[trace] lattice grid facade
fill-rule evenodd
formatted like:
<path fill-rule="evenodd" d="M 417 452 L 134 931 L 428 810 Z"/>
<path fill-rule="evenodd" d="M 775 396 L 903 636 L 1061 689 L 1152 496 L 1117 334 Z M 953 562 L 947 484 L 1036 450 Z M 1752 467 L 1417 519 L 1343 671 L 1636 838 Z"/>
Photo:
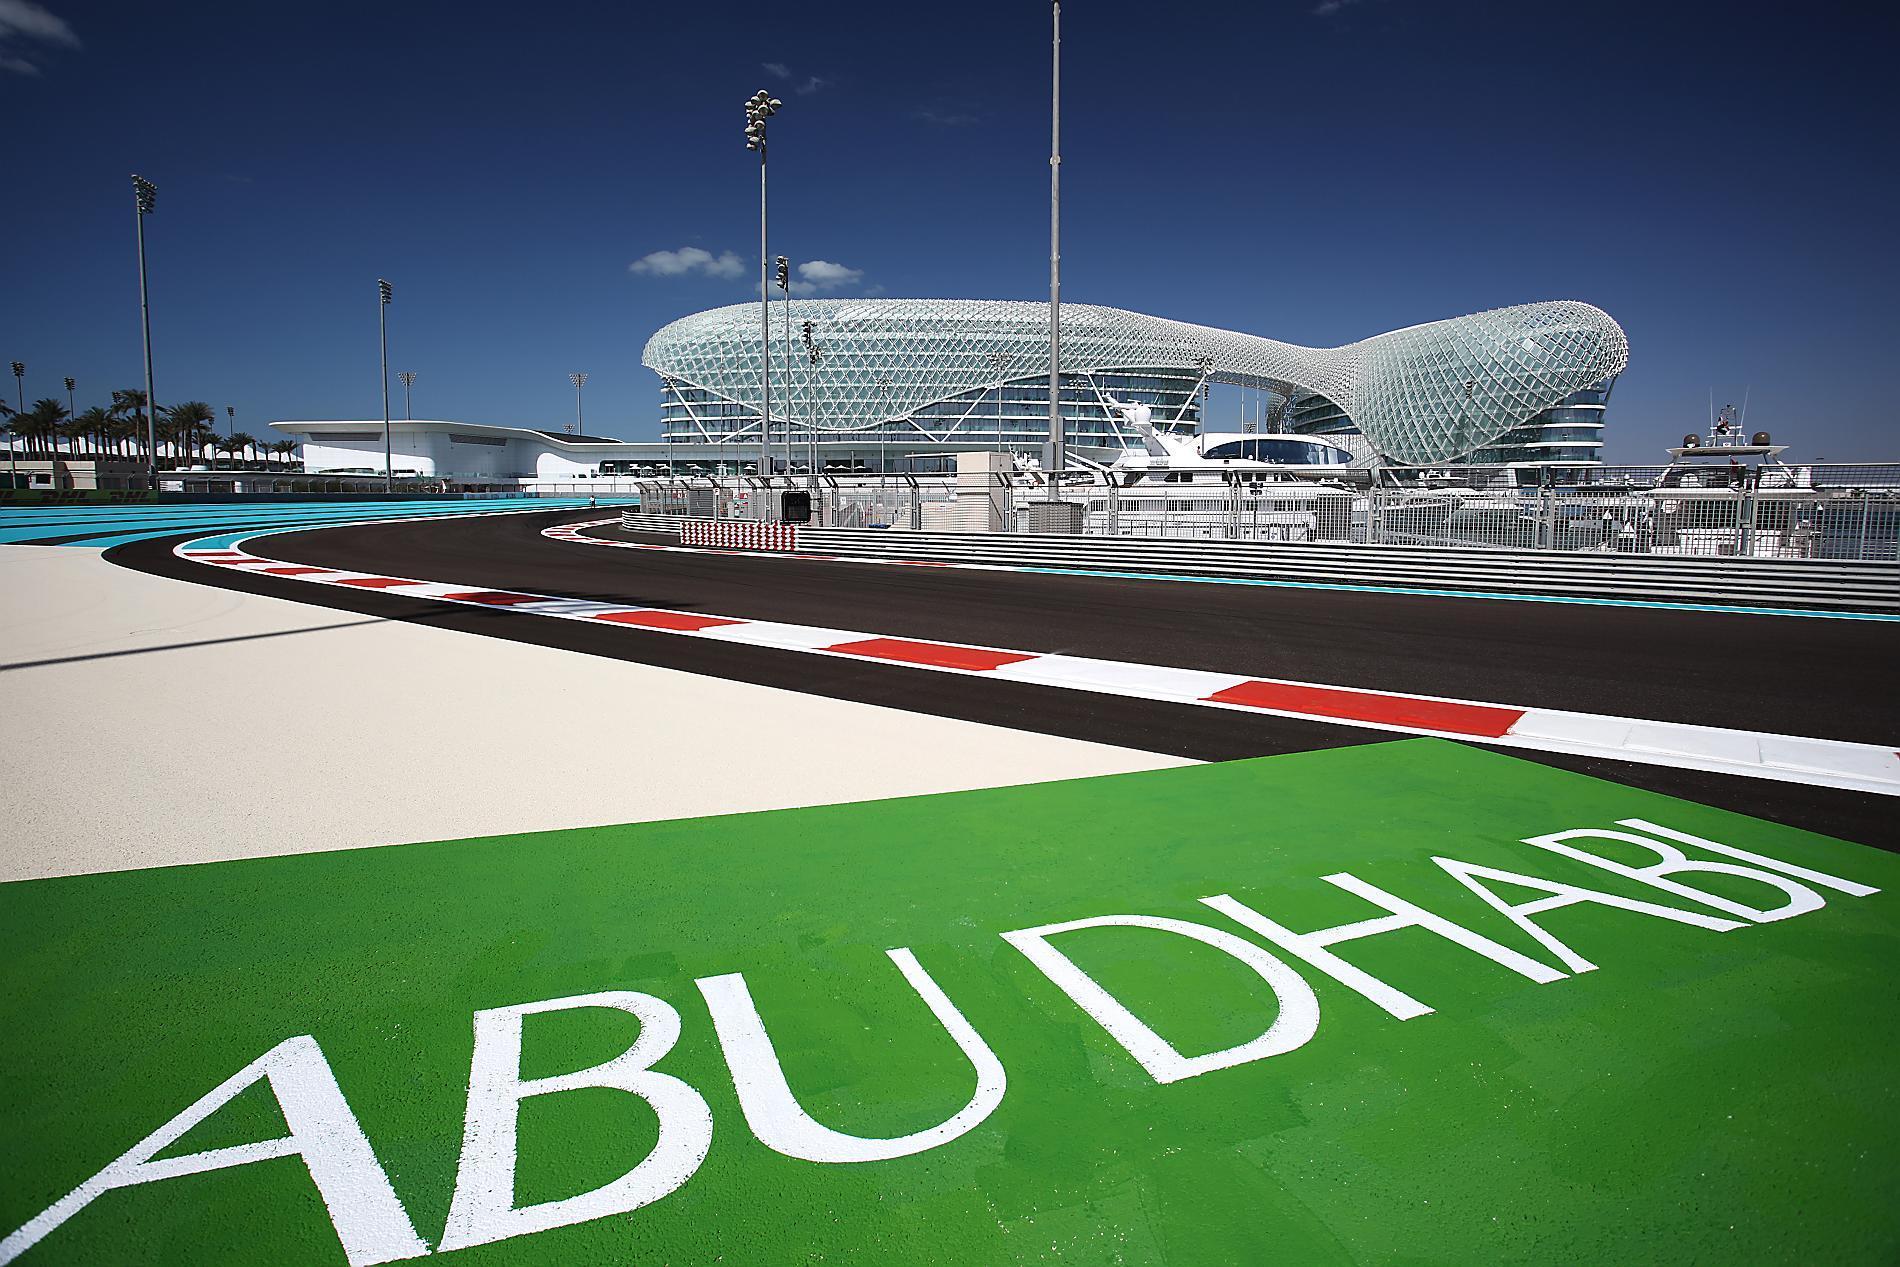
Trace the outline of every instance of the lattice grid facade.
<path fill-rule="evenodd" d="M 1296 403 L 1316 395 L 1336 404 L 1383 454 L 1402 462 L 1437 462 L 1467 454 L 1625 368 L 1629 344 L 1610 316 L 1581 301 L 1554 301 L 1499 309 L 1403 329 L 1336 348 L 1319 349 L 1096 305 L 1063 305 L 1063 415 L 1073 445 L 1107 454 L 1130 443 L 1110 402 L 1148 404 L 1158 426 L 1191 432 L 1199 422 L 1204 383 L 1219 382 L 1273 392 Z M 1047 430 L 1047 308 L 1038 303 L 972 300 L 814 299 L 772 304 L 773 432 L 911 447 L 978 442 L 1032 452 Z M 663 376 L 663 433 L 679 442 L 759 442 L 761 321 L 756 304 L 739 304 L 687 316 L 659 330 L 647 344 L 642 362 Z M 822 359 L 813 367 L 796 337 L 787 359 L 786 320 L 795 334 L 811 320 Z"/>

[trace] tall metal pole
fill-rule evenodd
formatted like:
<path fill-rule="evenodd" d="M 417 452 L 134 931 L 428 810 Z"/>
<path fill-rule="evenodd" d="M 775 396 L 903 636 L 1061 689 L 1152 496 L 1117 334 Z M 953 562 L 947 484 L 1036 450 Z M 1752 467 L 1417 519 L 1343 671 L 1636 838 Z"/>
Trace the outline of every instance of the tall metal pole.
<path fill-rule="evenodd" d="M 747 103 L 747 147 L 758 151 L 760 158 L 760 235 L 761 261 L 760 288 L 762 345 L 761 372 L 761 444 L 758 474 L 769 475 L 771 467 L 770 432 L 770 380 L 769 295 L 768 272 L 770 261 L 767 249 L 767 171 L 766 122 L 783 104 L 761 88 Z"/>
<path fill-rule="evenodd" d="M 405 371 L 399 373 L 398 377 L 403 386 L 405 405 L 405 420 L 411 420 L 412 416 L 411 409 L 411 388 L 417 376 L 414 372 Z"/>
<path fill-rule="evenodd" d="M 771 401 L 770 378 L 769 304 L 767 273 L 769 260 L 767 252 L 767 165 L 765 145 L 762 140 L 759 147 L 760 159 L 760 182 L 761 316 L 762 342 L 761 387 L 762 396 L 759 474 L 763 476 L 769 472 L 771 459 L 770 438 L 770 405 Z"/>
<path fill-rule="evenodd" d="M 135 220 L 137 227 L 137 239 L 145 372 L 145 406 L 148 448 L 148 490 L 154 492 L 158 489 L 158 456 L 156 436 L 154 382 L 152 357 L 143 219 L 155 209 L 155 186 L 134 173 L 132 177 L 135 188 Z"/>
<path fill-rule="evenodd" d="M 581 390 L 588 378 L 587 374 L 583 372 L 573 372 L 569 377 L 574 386 L 576 394 L 576 421 L 575 430 L 577 434 L 585 435 L 582 411 Z"/>
<path fill-rule="evenodd" d="M 386 313 L 392 297 L 391 285 L 387 280 L 379 279 L 379 335 L 381 347 L 381 387 L 383 407 L 385 454 L 385 494 L 393 493 L 393 452 L 389 391 L 386 322 Z"/>
<path fill-rule="evenodd" d="M 792 406 L 793 337 L 789 304 L 789 260 L 782 256 L 777 259 L 779 282 L 782 292 L 782 313 L 786 351 L 785 384 L 784 398 L 787 417 L 785 422 L 784 441 L 788 480 L 791 473 L 794 457 L 794 444 Z"/>
<path fill-rule="evenodd" d="M 9 488 L 17 488 L 17 462 L 18 418 L 24 410 L 23 387 L 24 363 L 15 360 L 12 364 L 12 371 L 16 379 L 17 396 L 19 407 L 14 416 L 14 420 L 7 424 L 10 480 Z"/>
<path fill-rule="evenodd" d="M 1055 481 L 1066 464 L 1065 439 L 1060 404 L 1060 314 L 1059 237 L 1060 229 L 1059 198 L 1060 154 L 1059 150 L 1060 58 L 1060 0 L 1052 0 L 1052 73 L 1051 224 L 1049 418 L 1049 500 L 1058 500 Z"/>

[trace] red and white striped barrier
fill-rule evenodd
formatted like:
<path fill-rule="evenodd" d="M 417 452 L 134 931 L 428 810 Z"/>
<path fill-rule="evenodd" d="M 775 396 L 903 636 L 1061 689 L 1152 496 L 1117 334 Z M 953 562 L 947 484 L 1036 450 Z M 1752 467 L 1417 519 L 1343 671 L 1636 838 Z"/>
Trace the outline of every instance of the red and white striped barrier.
<path fill-rule="evenodd" d="M 386 592 L 412 598 L 788 651 L 1161 702 L 1261 713 L 1516 748 L 1717 772 L 1900 796 L 1900 748 L 1361 688 L 948 642 L 477 587 L 284 562 L 237 547 L 211 548 L 185 541 L 173 553 L 200 564 L 318 584 Z"/>
<path fill-rule="evenodd" d="M 793 526 L 745 521 L 697 520 L 682 520 L 680 527 L 682 544 L 761 550 L 790 551 L 796 550 L 796 530 Z"/>

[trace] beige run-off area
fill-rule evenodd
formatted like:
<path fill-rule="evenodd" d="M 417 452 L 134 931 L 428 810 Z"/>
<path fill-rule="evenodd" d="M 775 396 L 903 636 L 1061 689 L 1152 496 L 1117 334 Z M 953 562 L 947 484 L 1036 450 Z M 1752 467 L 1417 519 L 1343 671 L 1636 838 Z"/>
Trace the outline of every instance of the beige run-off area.
<path fill-rule="evenodd" d="M 1179 758 L 823 698 L 158 578 L 114 566 L 86 547 L 0 546 L 0 682 L 4 682 L 5 751 L 0 880 L 852 801 L 1023 783 L 1189 764 Z"/>

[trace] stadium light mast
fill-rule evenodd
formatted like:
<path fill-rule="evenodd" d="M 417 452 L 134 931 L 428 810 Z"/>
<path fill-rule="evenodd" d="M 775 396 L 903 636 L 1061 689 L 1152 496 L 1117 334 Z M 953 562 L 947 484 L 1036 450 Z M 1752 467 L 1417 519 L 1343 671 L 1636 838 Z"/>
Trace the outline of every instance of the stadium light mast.
<path fill-rule="evenodd" d="M 385 456 L 385 494 L 393 493 L 393 452 L 390 417 L 386 319 L 387 309 L 392 300 L 392 286 L 387 280 L 378 278 L 379 296 L 379 334 L 381 346 L 381 388 L 383 401 Z"/>
<path fill-rule="evenodd" d="M 582 395 L 581 390 L 589 376 L 584 372 L 575 372 L 569 374 L 570 382 L 574 385 L 576 400 L 576 420 L 575 429 L 578 434 L 584 434 L 584 428 L 582 416 Z"/>
<path fill-rule="evenodd" d="M 1060 0 L 1052 0 L 1052 109 L 1051 113 L 1050 286 L 1049 442 L 1049 501 L 1059 500 L 1055 481 L 1066 464 L 1065 439 L 1060 406 L 1060 249 L 1059 179 L 1060 175 Z"/>
<path fill-rule="evenodd" d="M 417 376 L 415 372 L 405 371 L 398 374 L 398 379 L 403 384 L 405 405 L 405 421 L 410 420 L 412 416 L 411 411 L 411 389 Z"/>
<path fill-rule="evenodd" d="M 148 490 L 155 492 L 158 488 L 158 461 L 156 435 L 154 385 L 149 314 L 145 244 L 143 220 L 155 210 L 156 186 L 134 173 L 131 178 L 135 189 L 135 211 L 145 372 L 145 407 L 148 450 Z"/>
<path fill-rule="evenodd" d="M 770 408 L 769 271 L 770 258 L 767 252 L 767 167 L 766 122 L 783 105 L 762 88 L 747 100 L 746 148 L 758 152 L 760 165 L 761 330 L 762 334 L 761 385 L 761 441 L 759 474 L 766 475 L 770 468 Z"/>

